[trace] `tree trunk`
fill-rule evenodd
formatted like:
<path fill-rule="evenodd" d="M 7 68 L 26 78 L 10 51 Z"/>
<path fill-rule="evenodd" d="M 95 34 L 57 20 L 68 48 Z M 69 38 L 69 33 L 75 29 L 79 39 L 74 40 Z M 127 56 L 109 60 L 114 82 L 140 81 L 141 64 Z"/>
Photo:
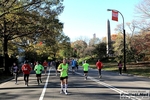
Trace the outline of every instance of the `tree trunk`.
<path fill-rule="evenodd" d="M 9 58 L 7 48 L 8 41 L 7 36 L 8 35 L 4 35 L 3 46 L 3 56 L 4 54 L 3 62 L 3 66 L 5 69 L 5 73 L 8 73 L 6 74 L 10 73 L 9 66 L 9 60 L 8 62 Z"/>

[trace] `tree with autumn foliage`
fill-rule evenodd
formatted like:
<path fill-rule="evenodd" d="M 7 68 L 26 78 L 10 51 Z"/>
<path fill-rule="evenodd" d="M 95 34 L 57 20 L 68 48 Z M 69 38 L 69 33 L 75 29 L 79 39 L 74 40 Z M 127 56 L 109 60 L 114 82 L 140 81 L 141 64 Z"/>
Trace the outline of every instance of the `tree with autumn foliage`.
<path fill-rule="evenodd" d="M 5 71 L 7 72 L 9 71 L 7 59 L 6 59 L 8 56 L 8 41 L 20 38 L 20 41 L 22 41 L 25 35 L 27 38 L 28 39 L 33 39 L 33 37 L 37 39 L 36 36 L 40 36 L 42 34 L 50 34 L 55 30 L 57 30 L 56 24 L 54 23 L 57 23 L 57 26 L 63 26 L 63 24 L 59 22 L 57 17 L 63 10 L 62 0 L 53 1 L 49 0 L 1 0 L 0 3 L 0 33 L 1 31 L 0 37 L 3 41 L 3 47 L 4 63 Z M 24 43 L 23 42 L 21 43 L 16 43 L 20 45 Z M 28 46 L 25 43 L 26 47 Z"/>
<path fill-rule="evenodd" d="M 86 47 L 87 49 L 87 43 L 85 41 L 81 40 L 76 40 L 78 41 L 75 41 L 71 43 L 71 47 L 73 48 L 72 51 L 73 49 L 72 53 L 74 56 L 75 57 L 83 57 L 84 55 L 83 54 Z"/>

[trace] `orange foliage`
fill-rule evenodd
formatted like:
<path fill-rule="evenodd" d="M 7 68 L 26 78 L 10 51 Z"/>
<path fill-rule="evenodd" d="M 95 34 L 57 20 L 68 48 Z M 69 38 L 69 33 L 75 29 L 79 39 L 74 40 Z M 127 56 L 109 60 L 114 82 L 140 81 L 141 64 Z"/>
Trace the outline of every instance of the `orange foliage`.
<path fill-rule="evenodd" d="M 114 41 L 116 41 L 117 35 L 118 34 L 112 34 L 111 36 L 111 40 Z"/>

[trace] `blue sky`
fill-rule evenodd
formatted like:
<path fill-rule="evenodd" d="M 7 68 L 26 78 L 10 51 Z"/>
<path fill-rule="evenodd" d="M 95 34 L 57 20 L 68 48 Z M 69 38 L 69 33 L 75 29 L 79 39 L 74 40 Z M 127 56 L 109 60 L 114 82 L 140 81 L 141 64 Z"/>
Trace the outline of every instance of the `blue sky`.
<path fill-rule="evenodd" d="M 115 33 L 114 29 L 115 29 L 117 25 L 122 23 L 122 18 L 119 13 L 119 15 L 118 22 L 114 21 L 111 20 L 112 14 L 112 12 L 108 12 L 107 9 L 115 9 L 119 11 L 123 14 L 125 23 L 128 22 L 133 22 L 131 21 L 137 18 L 136 16 L 135 18 L 135 6 L 142 0 L 64 0 L 63 4 L 65 7 L 63 12 L 59 17 L 60 21 L 64 23 L 64 28 L 63 30 L 65 34 L 66 35 L 70 37 L 71 41 L 75 41 L 77 39 L 81 38 L 81 37 L 85 39 L 85 38 L 89 39 L 92 38 L 94 33 L 97 35 L 95 36 L 101 39 L 107 35 L 107 28 L 106 30 L 107 23 L 108 18 L 110 21 L 111 28 L 111 32 L 112 34 Z M 128 27 L 125 27 L 125 31 L 126 29 Z"/>

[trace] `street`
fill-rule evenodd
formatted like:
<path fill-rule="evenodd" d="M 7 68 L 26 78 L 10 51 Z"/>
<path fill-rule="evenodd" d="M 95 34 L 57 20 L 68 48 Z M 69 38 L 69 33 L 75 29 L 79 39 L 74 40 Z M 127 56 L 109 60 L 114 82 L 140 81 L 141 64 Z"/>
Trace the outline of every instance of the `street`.
<path fill-rule="evenodd" d="M 121 98 L 121 94 L 125 94 L 128 92 L 136 92 L 134 91 L 145 92 L 146 90 L 146 93 L 150 91 L 150 78 L 131 76 L 133 75 L 125 75 L 127 74 L 120 75 L 116 72 L 102 71 L 102 77 L 100 80 L 98 77 L 98 73 L 96 69 L 89 69 L 88 78 L 87 80 L 84 80 L 82 68 L 80 66 L 79 69 L 75 74 L 70 73 L 72 72 L 70 70 L 69 74 L 68 83 L 68 95 L 58 93 L 60 92 L 60 85 L 59 74 L 57 77 L 55 74 L 55 70 L 56 69 L 52 68 L 47 71 L 47 75 L 42 74 L 42 81 L 43 81 L 39 86 L 37 83 L 36 76 L 34 72 L 30 73 L 29 84 L 28 88 L 24 83 L 22 75 L 18 77 L 18 83 L 16 86 L 14 78 L 11 80 L 0 84 L 0 100 L 120 100 Z M 137 97 L 136 96 L 131 98 L 131 100 L 144 100 L 141 96 Z M 148 100 L 149 96 L 145 96 L 146 100 Z M 126 97 L 130 98 L 130 94 Z M 130 99 L 125 99 L 128 100 Z"/>

